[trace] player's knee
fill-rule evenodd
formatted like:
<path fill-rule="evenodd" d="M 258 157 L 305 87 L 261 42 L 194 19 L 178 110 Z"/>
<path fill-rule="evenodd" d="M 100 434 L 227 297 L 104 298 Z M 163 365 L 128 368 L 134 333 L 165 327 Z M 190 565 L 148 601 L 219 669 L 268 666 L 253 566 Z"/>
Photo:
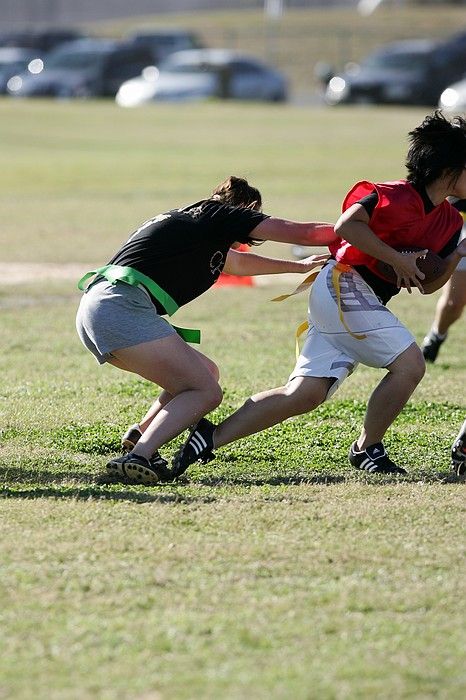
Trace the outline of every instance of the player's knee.
<path fill-rule="evenodd" d="M 318 381 L 314 378 L 309 378 L 304 377 L 297 378 L 289 382 L 284 389 L 284 393 L 293 409 L 293 414 L 296 415 L 306 413 L 312 411 L 325 401 L 328 390 L 328 386 L 322 381 Z"/>
<path fill-rule="evenodd" d="M 415 346 L 409 358 L 409 362 L 407 366 L 407 372 L 406 372 L 413 384 L 417 385 L 422 379 L 425 373 L 426 369 L 426 365 L 424 357 L 419 347 Z"/>
<path fill-rule="evenodd" d="M 416 343 L 412 343 L 407 350 L 404 351 L 389 367 L 390 372 L 400 377 L 404 383 L 408 383 L 414 387 L 420 382 L 424 375 L 426 367 L 424 357 L 422 351 Z"/>
<path fill-rule="evenodd" d="M 219 368 L 216 363 L 209 358 L 205 358 L 204 362 L 209 372 L 215 380 L 217 383 L 219 380 L 220 376 L 220 372 Z"/>
<path fill-rule="evenodd" d="M 214 380 L 214 377 L 212 377 L 212 381 L 204 388 L 203 395 L 204 409 L 206 413 L 216 408 L 221 404 L 223 397 L 223 392 L 218 382 Z"/>

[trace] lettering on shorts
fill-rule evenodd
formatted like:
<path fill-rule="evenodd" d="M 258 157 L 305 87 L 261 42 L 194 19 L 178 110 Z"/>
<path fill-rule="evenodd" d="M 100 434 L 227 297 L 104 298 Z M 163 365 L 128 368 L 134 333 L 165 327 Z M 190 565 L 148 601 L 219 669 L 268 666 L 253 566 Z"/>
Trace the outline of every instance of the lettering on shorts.
<path fill-rule="evenodd" d="M 356 281 L 353 272 L 342 272 L 339 277 L 340 293 L 340 303 L 342 312 L 363 311 L 369 311 L 388 312 L 388 309 L 382 305 L 375 295 L 365 283 L 362 279 Z M 327 286 L 334 301 L 337 303 L 336 293 L 333 284 L 331 269 L 327 275 Z"/>

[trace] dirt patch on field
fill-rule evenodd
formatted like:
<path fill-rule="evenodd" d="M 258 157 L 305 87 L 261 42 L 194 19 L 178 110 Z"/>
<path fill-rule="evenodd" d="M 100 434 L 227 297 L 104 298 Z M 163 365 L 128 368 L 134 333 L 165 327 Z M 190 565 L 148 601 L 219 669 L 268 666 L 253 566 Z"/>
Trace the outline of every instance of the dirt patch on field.
<path fill-rule="evenodd" d="M 2 274 L 0 280 L 0 285 L 14 285 L 32 283 L 36 281 L 51 280 L 77 280 L 88 270 L 93 268 L 89 264 L 83 263 L 69 263 L 65 264 L 49 263 L 3 263 L 2 268 Z"/>
<path fill-rule="evenodd" d="M 5 285 L 16 285 L 32 283 L 37 281 L 56 280 L 68 280 L 76 283 L 86 271 L 93 269 L 92 265 L 88 263 L 67 263 L 63 264 L 55 263 L 3 263 L 2 268 L 2 274 L 0 278 L 0 286 Z M 298 284 L 302 276 L 294 274 L 283 274 L 279 275 L 264 275 L 255 277 L 255 283 L 258 286 L 267 286 L 271 284 Z M 95 264 L 94 269 L 99 266 Z"/>

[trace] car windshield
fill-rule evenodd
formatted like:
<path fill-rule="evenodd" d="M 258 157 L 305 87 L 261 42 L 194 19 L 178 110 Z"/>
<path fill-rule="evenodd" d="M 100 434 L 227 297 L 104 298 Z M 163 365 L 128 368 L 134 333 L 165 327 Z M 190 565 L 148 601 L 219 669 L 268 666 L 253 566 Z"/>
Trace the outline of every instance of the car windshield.
<path fill-rule="evenodd" d="M 82 52 L 71 53 L 59 52 L 54 55 L 49 57 L 46 61 L 46 68 L 77 70 L 90 68 L 101 62 L 103 59 L 104 54 L 100 52 Z"/>
<path fill-rule="evenodd" d="M 381 54 L 376 54 L 365 59 L 361 64 L 364 68 L 413 69 L 423 68 L 426 64 L 426 60 L 427 54 L 415 52 L 407 53 Z"/>
<path fill-rule="evenodd" d="M 0 70 L 10 70 L 19 71 L 26 67 L 30 61 L 30 59 L 23 59 L 25 60 L 9 61 L 4 61 L 0 60 Z"/>
<path fill-rule="evenodd" d="M 160 67 L 162 68 L 160 69 L 171 73 L 184 74 L 191 74 L 214 73 L 218 71 L 218 67 L 206 63 L 200 64 L 179 64 L 167 62 Z"/>
<path fill-rule="evenodd" d="M 145 45 L 152 44 L 169 47 L 179 42 L 179 37 L 175 36 L 155 35 L 142 35 L 137 37 L 134 41 L 134 43 L 145 46 Z"/>

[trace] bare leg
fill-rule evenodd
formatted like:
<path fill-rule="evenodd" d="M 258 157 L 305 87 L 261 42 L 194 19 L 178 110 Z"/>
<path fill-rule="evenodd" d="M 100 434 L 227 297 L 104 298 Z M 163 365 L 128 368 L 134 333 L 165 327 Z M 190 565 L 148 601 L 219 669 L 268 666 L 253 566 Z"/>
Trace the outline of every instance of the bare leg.
<path fill-rule="evenodd" d="M 414 343 L 406 350 L 392 363 L 387 367 L 388 373 L 382 380 L 371 395 L 368 404 L 363 428 L 357 443 L 357 450 L 364 450 L 368 446 L 382 441 L 387 430 L 399 414 L 424 375 L 425 367 L 423 356 L 417 345 Z"/>
<path fill-rule="evenodd" d="M 200 459 L 207 461 L 213 458 L 212 450 L 251 434 L 264 430 L 290 417 L 311 411 L 325 400 L 335 378 L 296 377 L 284 386 L 256 394 L 246 401 L 243 406 L 216 427 L 207 421 L 202 422 L 195 426 L 187 440 L 174 456 L 172 473 L 177 477 L 186 471 L 189 465 Z"/>
<path fill-rule="evenodd" d="M 164 406 L 174 397 L 166 391 L 162 391 L 158 398 L 155 400 L 143 418 L 138 424 L 140 429 L 143 434 L 154 419 L 159 413 Z"/>
<path fill-rule="evenodd" d="M 144 433 L 153 420 L 167 403 L 172 400 L 173 396 L 164 389 L 154 402 L 138 425 L 141 432 Z M 194 352 L 205 365 L 214 378 L 218 383 L 219 377 L 219 371 L 217 365 L 208 357 L 191 347 L 192 352 Z M 132 371 L 120 360 L 115 357 L 108 361 L 115 366 L 126 371 Z"/>
<path fill-rule="evenodd" d="M 329 389 L 333 382 L 333 378 L 297 377 L 292 380 L 285 386 L 262 392 L 251 397 L 235 412 L 224 421 L 218 425 L 214 433 L 214 447 L 219 447 L 251 434 L 261 431 L 290 417 L 311 411 L 324 401 Z"/>
<path fill-rule="evenodd" d="M 437 304 L 434 321 L 432 329 L 443 337 L 446 334 L 450 326 L 460 318 L 466 303 L 466 271 L 456 271 L 444 287 L 442 294 Z"/>
<path fill-rule="evenodd" d="M 177 435 L 190 425 L 197 422 L 201 417 L 218 406 L 222 398 L 221 390 L 216 380 L 200 357 L 200 353 L 192 349 L 178 336 L 173 335 L 166 338 L 114 351 L 115 364 L 161 386 L 166 394 L 165 398 L 171 397 L 158 411 L 146 429 L 133 452 L 149 459 L 159 447 Z"/>

